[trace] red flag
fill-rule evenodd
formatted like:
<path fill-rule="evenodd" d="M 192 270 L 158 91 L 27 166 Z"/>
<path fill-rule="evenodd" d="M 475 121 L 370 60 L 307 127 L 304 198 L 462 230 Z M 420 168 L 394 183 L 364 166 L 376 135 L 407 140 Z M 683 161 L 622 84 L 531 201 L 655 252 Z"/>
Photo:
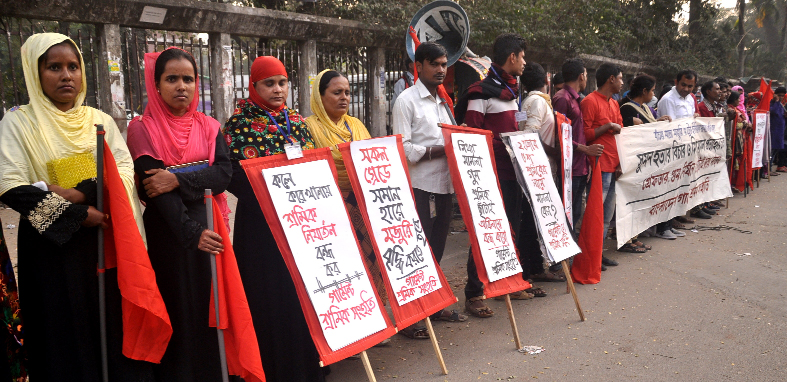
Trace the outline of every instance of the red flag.
<path fill-rule="evenodd" d="M 438 86 L 438 95 L 446 101 L 452 114 L 454 114 L 454 104 L 452 99 L 449 95 L 444 86 L 442 84 Z M 414 52 L 420 44 L 420 42 L 417 36 L 414 28 L 410 25 L 408 33 L 411 37 L 413 41 L 413 46 Z M 415 65 L 413 65 L 414 81 L 418 80 L 418 74 Z"/>
<path fill-rule="evenodd" d="M 575 282 L 583 284 L 595 284 L 600 282 L 603 244 L 604 211 L 603 206 L 603 190 L 600 167 L 596 161 L 593 171 L 585 210 L 578 240 L 578 244 L 582 252 L 575 256 L 571 269 L 571 273 Z"/>
<path fill-rule="evenodd" d="M 140 233 L 123 183 L 114 158 L 109 147 L 105 141 L 104 150 L 105 211 L 109 212 L 111 223 L 105 231 L 105 250 L 106 268 L 117 268 L 117 279 L 122 298 L 123 343 L 122 352 L 126 357 L 137 360 L 159 363 L 165 352 L 172 333 L 172 328 L 166 308 L 156 283 L 156 278 L 144 243 Z M 115 229 L 122 234 L 114 235 Z"/>
<path fill-rule="evenodd" d="M 265 380 L 258 343 L 248 304 L 228 231 L 216 200 L 210 197 L 214 212 L 213 217 L 214 231 L 221 236 L 224 249 L 216 258 L 220 317 L 221 322 L 219 328 L 224 330 L 224 339 L 227 363 L 229 374 L 239 376 L 248 382 L 264 382 Z M 210 327 L 216 327 L 213 293 L 211 288 L 209 322 Z"/>
<path fill-rule="evenodd" d="M 762 99 L 757 108 L 757 110 L 762 111 L 770 111 L 770 104 L 773 98 L 774 93 L 769 83 L 765 82 L 764 78 L 761 78 L 760 87 L 759 91 L 762 93 Z"/>

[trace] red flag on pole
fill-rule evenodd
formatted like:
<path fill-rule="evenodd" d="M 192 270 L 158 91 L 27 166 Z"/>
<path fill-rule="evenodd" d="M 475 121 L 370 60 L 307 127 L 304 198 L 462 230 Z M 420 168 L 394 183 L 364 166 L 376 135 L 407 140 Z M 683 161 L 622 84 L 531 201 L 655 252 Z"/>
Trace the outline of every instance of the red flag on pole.
<path fill-rule="evenodd" d="M 770 111 L 770 104 L 773 98 L 774 93 L 769 83 L 765 82 L 764 78 L 761 78 L 760 87 L 759 91 L 760 91 L 762 95 L 762 99 L 757 108 L 758 111 Z"/>
<path fill-rule="evenodd" d="M 265 377 L 261 362 L 259 347 L 248 304 L 227 227 L 225 226 L 222 214 L 214 212 L 213 217 L 214 229 L 222 238 L 225 250 L 216 256 L 220 316 L 221 322 L 218 328 L 224 330 L 224 339 L 227 363 L 229 374 L 239 376 L 248 382 L 265 382 Z M 213 294 L 211 290 L 210 300 L 209 323 L 210 327 L 216 327 L 216 321 Z M 215 199 L 210 198 L 213 205 L 213 211 L 221 211 Z"/>
<path fill-rule="evenodd" d="M 104 190 L 105 210 L 110 215 L 111 224 L 104 230 L 106 269 L 117 267 L 117 279 L 122 298 L 123 343 L 122 352 L 128 358 L 155 363 L 159 363 L 167 348 L 172 332 L 172 326 L 164 303 L 156 283 L 156 278 L 143 240 L 138 228 L 125 187 L 121 178 L 114 158 L 109 147 L 105 141 L 104 146 Z M 122 233 L 115 235 L 115 231 Z"/>
<path fill-rule="evenodd" d="M 603 230 L 604 222 L 603 195 L 600 166 L 596 163 L 593 169 L 586 207 L 582 221 L 578 243 L 582 252 L 575 256 L 571 269 L 571 273 L 574 281 L 583 284 L 595 284 L 600 282 L 601 270 L 601 264 L 604 234 Z"/>

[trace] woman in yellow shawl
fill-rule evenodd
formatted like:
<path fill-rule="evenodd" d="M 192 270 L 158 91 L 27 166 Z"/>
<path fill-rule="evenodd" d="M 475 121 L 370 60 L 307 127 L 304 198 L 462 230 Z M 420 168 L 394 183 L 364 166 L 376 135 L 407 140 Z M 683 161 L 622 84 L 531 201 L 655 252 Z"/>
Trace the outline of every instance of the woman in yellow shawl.
<path fill-rule="evenodd" d="M 81 54 L 72 40 L 61 34 L 45 33 L 30 36 L 21 48 L 22 62 L 30 103 L 6 115 L 0 123 L 0 200 L 21 214 L 18 242 L 19 288 L 24 291 L 26 365 L 34 381 L 101 381 L 101 369 L 97 268 L 97 227 L 105 223 L 107 217 L 95 208 L 97 191 L 96 176 L 96 124 L 103 124 L 106 131 L 105 138 L 116 160 L 119 172 L 137 218 L 140 207 L 134 186 L 134 172 L 132 160 L 121 134 L 111 116 L 83 104 L 86 94 L 86 78 Z M 121 299 L 117 284 L 117 270 L 106 270 L 107 323 L 110 379 L 114 381 L 135 381 L 152 380 L 151 364 L 126 358 L 121 354 L 122 332 Z"/>
<path fill-rule="evenodd" d="M 372 138 L 362 121 L 347 114 L 351 98 L 351 93 L 348 79 L 335 70 L 326 69 L 321 72 L 313 82 L 310 100 L 311 109 L 314 114 L 306 119 L 306 123 L 317 148 L 330 147 L 338 175 L 338 184 L 346 205 L 358 239 L 366 257 L 366 262 L 370 269 L 377 290 L 383 300 L 387 300 L 386 292 L 376 260 L 370 238 L 353 192 L 341 154 L 337 148 L 339 144 L 347 142 Z"/>

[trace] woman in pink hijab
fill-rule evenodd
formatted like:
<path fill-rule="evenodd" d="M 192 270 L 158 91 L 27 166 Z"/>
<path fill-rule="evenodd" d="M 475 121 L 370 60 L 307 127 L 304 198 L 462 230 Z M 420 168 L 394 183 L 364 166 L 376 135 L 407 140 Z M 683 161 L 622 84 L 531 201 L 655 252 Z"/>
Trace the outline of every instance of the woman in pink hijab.
<path fill-rule="evenodd" d="M 216 331 L 208 325 L 211 283 L 210 254 L 218 254 L 223 248 L 220 235 L 207 229 L 206 207 L 204 201 L 204 189 L 212 189 L 226 216 L 226 197 L 222 194 L 230 181 L 232 172 L 228 148 L 220 132 L 220 122 L 197 111 L 198 99 L 198 75 L 194 58 L 187 52 L 178 48 L 170 48 L 160 53 L 145 54 L 145 80 L 148 102 L 142 117 L 134 119 L 128 127 L 128 146 L 134 161 L 140 197 L 146 204 L 143 218 L 147 234 L 149 254 L 173 327 L 173 335 L 161 363 L 153 367 L 158 381 L 221 381 L 221 370 Z"/>
<path fill-rule="evenodd" d="M 748 123 L 750 122 L 747 111 L 746 112 L 745 101 L 745 92 L 741 86 L 737 85 L 732 88 L 732 91 L 736 91 L 740 94 L 739 103 L 736 107 L 737 110 L 743 115 L 746 120 L 747 124 Z"/>

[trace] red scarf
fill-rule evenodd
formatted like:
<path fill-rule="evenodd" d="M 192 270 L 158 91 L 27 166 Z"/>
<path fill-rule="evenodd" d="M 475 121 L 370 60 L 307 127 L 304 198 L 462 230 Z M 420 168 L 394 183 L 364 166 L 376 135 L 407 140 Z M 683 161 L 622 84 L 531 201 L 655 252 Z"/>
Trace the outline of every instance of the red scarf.
<path fill-rule="evenodd" d="M 163 162 L 166 167 L 207 160 L 212 165 L 214 161 L 216 138 L 221 126 L 218 121 L 197 111 L 200 92 L 196 91 L 187 111 L 183 116 L 175 116 L 159 93 L 156 85 L 155 72 L 156 61 L 162 52 L 145 53 L 145 82 L 148 100 L 143 116 L 139 119 L 142 123 L 135 123 L 137 119 L 129 125 L 127 143 L 133 159 L 146 155 Z M 222 214 L 227 224 L 230 211 L 227 204 L 227 196 L 223 193 L 216 196 Z M 195 76 L 195 88 L 199 89 L 198 76 Z M 175 47 L 167 49 L 181 49 Z"/>
<path fill-rule="evenodd" d="M 286 102 L 281 104 L 277 109 L 257 94 L 254 84 L 259 81 L 277 75 L 282 75 L 288 78 L 286 70 L 282 62 L 274 56 L 260 56 L 255 59 L 250 69 L 249 92 L 251 101 L 269 112 L 276 112 L 280 111 L 286 107 Z"/>

